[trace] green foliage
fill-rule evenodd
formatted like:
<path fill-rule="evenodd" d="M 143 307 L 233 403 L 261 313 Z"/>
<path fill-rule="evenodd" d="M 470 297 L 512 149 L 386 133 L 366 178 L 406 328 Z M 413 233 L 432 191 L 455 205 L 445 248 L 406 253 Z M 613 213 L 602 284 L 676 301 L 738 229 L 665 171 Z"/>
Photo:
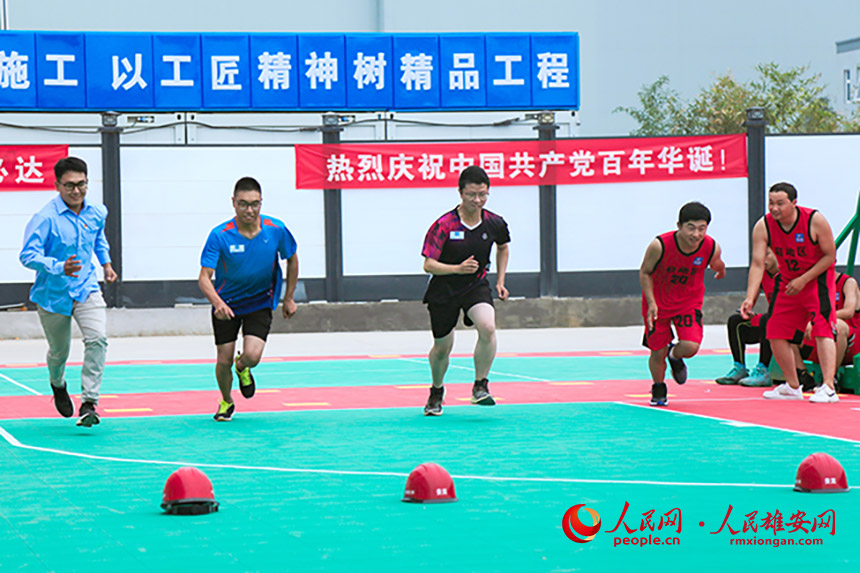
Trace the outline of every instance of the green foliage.
<path fill-rule="evenodd" d="M 641 107 L 618 107 L 613 111 L 626 113 L 640 124 L 630 135 L 674 135 L 739 133 L 745 131 L 744 122 L 747 108 L 760 107 L 765 109 L 769 133 L 824 133 L 844 131 L 860 131 L 860 105 L 849 114 L 843 115 L 833 109 L 824 94 L 825 87 L 820 83 L 820 74 L 808 75 L 808 65 L 782 70 L 774 63 L 756 65 L 757 78 L 748 83 L 738 82 L 730 72 L 717 77 L 711 85 L 703 89 L 691 103 L 683 101 L 677 92 L 669 87 L 669 78 L 664 75 L 652 84 L 644 86 L 638 93 Z"/>

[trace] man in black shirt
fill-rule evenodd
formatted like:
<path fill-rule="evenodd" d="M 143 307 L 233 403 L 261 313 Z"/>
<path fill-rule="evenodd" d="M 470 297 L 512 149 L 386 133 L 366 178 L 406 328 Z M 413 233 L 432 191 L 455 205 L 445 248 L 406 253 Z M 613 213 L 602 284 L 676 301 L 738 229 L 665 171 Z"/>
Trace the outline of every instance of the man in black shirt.
<path fill-rule="evenodd" d="M 500 299 L 506 300 L 509 294 L 504 284 L 509 253 L 510 237 L 507 224 L 502 217 L 484 209 L 489 193 L 490 181 L 485 171 L 476 165 L 463 170 L 459 179 L 460 205 L 438 218 L 427 232 L 422 251 L 425 272 L 433 274 L 423 300 L 428 306 L 435 343 L 429 354 L 433 385 L 424 411 L 426 415 L 441 415 L 444 392 L 443 382 L 454 340 L 453 331 L 462 310 L 465 315 L 464 324 L 477 328 L 478 338 L 474 352 L 475 378 L 471 402 L 480 405 L 494 405 L 495 401 L 488 391 L 488 375 L 496 352 L 495 315 L 491 291 L 487 277 L 493 243 L 497 244 L 496 253 L 497 276 L 496 291 Z"/>

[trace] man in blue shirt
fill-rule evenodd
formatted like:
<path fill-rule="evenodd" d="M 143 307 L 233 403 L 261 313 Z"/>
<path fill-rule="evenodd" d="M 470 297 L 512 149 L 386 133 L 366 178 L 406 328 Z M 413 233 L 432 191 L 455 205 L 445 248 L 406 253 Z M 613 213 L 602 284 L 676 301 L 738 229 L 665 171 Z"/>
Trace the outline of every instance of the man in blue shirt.
<path fill-rule="evenodd" d="M 66 157 L 54 165 L 55 186 L 59 194 L 34 215 L 26 227 L 23 246 L 19 259 L 24 266 L 37 272 L 29 299 L 37 305 L 38 314 L 49 346 L 47 362 L 55 406 L 62 416 L 71 417 L 74 412 L 74 405 L 68 393 L 64 373 L 71 342 L 71 319 L 75 319 L 82 333 L 85 350 L 81 378 L 81 402 L 77 425 L 88 427 L 100 423 L 96 409 L 105 362 L 107 345 L 105 303 L 99 286 L 93 257 L 94 253 L 103 268 L 105 281 L 111 283 L 118 278 L 112 267 L 108 244 L 104 232 L 107 210 L 104 206 L 85 200 L 88 186 L 86 162 L 78 158 Z"/>
<path fill-rule="evenodd" d="M 277 308 L 283 283 L 280 259 L 287 260 L 287 273 L 282 312 L 284 318 L 291 318 L 298 309 L 294 299 L 298 273 L 297 243 L 281 220 L 260 213 L 262 200 L 260 183 L 250 177 L 243 177 L 235 184 L 232 201 L 236 217 L 213 228 L 203 249 L 198 285 L 213 307 L 212 320 L 217 351 L 216 376 L 222 398 L 214 417 L 215 421 L 230 421 L 235 408 L 232 398 L 232 368 L 236 369 L 242 395 L 249 399 L 255 394 L 255 381 L 250 370 L 260 362 L 272 320 L 272 309 Z M 240 326 L 243 333 L 243 351 L 233 359 Z"/>

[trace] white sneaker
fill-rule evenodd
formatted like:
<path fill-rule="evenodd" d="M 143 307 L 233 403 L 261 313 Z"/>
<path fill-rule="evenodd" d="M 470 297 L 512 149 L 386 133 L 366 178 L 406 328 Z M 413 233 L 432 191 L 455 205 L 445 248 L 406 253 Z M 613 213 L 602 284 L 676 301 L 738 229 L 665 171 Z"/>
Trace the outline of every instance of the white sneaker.
<path fill-rule="evenodd" d="M 815 393 L 811 396 L 809 401 L 813 403 L 835 403 L 839 401 L 838 395 L 826 385 L 823 384 L 816 389 Z"/>
<path fill-rule="evenodd" d="M 803 394 L 801 388 L 792 389 L 786 382 L 770 390 L 765 391 L 762 396 L 766 399 L 797 400 L 803 400 Z"/>

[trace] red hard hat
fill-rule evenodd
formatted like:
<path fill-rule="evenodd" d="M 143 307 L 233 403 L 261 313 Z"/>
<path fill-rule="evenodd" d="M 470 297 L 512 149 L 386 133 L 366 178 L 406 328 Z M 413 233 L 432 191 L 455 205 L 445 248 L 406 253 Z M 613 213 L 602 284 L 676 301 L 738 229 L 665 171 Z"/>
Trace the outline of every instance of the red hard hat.
<path fill-rule="evenodd" d="M 427 503 L 457 502 L 453 480 L 445 469 L 434 463 L 423 463 L 415 468 L 408 477 L 406 484 L 404 497 L 402 501 L 406 502 Z"/>
<path fill-rule="evenodd" d="M 171 474 L 164 485 L 162 509 L 171 514 L 192 515 L 211 513 L 218 510 L 219 504 L 214 498 L 213 486 L 207 476 L 201 471 L 193 467 L 182 467 Z"/>
<path fill-rule="evenodd" d="M 845 492 L 849 491 L 845 470 L 837 460 L 828 454 L 824 453 L 814 453 L 805 458 L 798 468 L 794 490 L 802 492 L 825 493 Z"/>

